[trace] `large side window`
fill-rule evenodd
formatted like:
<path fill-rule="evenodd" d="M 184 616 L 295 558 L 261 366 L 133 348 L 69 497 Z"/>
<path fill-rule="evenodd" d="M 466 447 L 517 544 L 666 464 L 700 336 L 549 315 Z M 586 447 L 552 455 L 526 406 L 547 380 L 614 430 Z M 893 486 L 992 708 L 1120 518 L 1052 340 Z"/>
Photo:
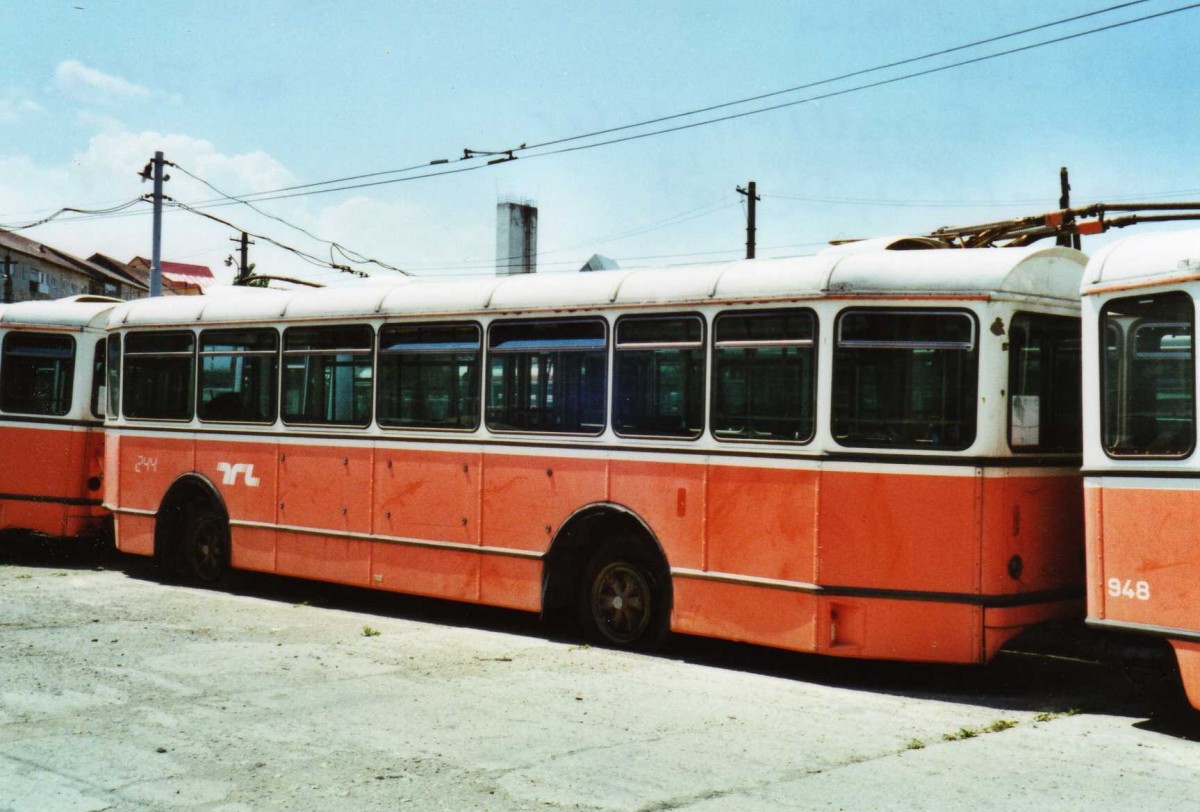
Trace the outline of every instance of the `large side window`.
<path fill-rule="evenodd" d="M 389 325 L 382 327 L 379 334 L 377 421 L 382 426 L 474 430 L 479 426 L 479 394 L 481 351 L 481 328 L 475 324 L 439 324 Z"/>
<path fill-rule="evenodd" d="M 75 340 L 71 336 L 28 332 L 8 332 L 3 341 L 3 358 L 0 364 L 0 411 L 39 415 L 65 415 L 70 411 L 74 370 Z"/>
<path fill-rule="evenodd" d="M 189 420 L 193 417 L 194 385 L 194 359 L 195 337 L 191 332 L 130 332 L 125 336 L 123 382 L 123 408 L 125 417 L 170 420 Z"/>
<path fill-rule="evenodd" d="M 490 429 L 514 431 L 596 434 L 603 432 L 605 421 L 607 354 L 606 330 L 604 321 L 589 319 L 527 322 L 500 322 L 492 325 L 489 334 L 486 422 Z"/>
<path fill-rule="evenodd" d="M 721 440 L 791 442 L 807 442 L 813 437 L 815 425 L 815 359 L 816 318 L 811 310 L 729 312 L 719 315 L 715 322 L 712 427 L 713 434 Z"/>
<path fill-rule="evenodd" d="M 1081 418 L 1081 323 L 1077 318 L 1019 313 L 1012 319 L 1009 332 L 1009 443 L 1015 451 L 1080 451 L 1082 439 Z"/>
<path fill-rule="evenodd" d="M 120 414 L 120 395 L 122 342 L 121 335 L 117 333 L 112 333 L 107 337 L 106 368 L 108 409 L 107 407 L 106 414 L 115 418 Z"/>
<path fill-rule="evenodd" d="M 849 446 L 961 450 L 972 444 L 976 431 L 977 356 L 976 321 L 970 314 L 958 311 L 855 310 L 845 311 L 838 320 L 833 363 L 832 431 L 837 442 Z"/>
<path fill-rule="evenodd" d="M 619 435 L 633 436 L 696 437 L 702 433 L 704 418 L 704 325 L 699 316 L 623 317 L 616 324 L 614 400 L 614 429 Z"/>
<path fill-rule="evenodd" d="M 283 417 L 285 423 L 366 426 L 370 421 L 372 381 L 372 332 L 369 326 L 292 327 L 284 333 Z"/>
<path fill-rule="evenodd" d="M 279 333 L 270 329 L 251 330 L 205 330 L 200 335 L 200 373 L 198 415 L 201 420 L 246 423 L 273 423 L 276 413 Z"/>
<path fill-rule="evenodd" d="M 1195 442 L 1195 381 L 1194 348 L 1195 310 L 1190 296 L 1182 291 L 1162 294 L 1115 299 L 1105 304 L 1100 316 L 1100 331 L 1104 338 L 1101 372 L 1102 408 L 1102 439 L 1105 450 L 1112 456 L 1185 456 L 1191 453 Z"/>
<path fill-rule="evenodd" d="M 94 417 L 103 418 L 105 413 L 106 399 L 106 373 L 105 366 L 106 344 L 105 339 L 100 339 L 95 346 L 92 369 L 90 408 Z"/>

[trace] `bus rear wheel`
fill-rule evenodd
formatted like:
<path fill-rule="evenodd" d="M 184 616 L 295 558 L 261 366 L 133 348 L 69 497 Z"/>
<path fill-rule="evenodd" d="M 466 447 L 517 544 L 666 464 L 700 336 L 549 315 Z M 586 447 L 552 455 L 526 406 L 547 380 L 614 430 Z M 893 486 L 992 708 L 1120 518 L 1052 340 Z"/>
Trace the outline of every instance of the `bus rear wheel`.
<path fill-rule="evenodd" d="M 185 576 L 205 584 L 217 584 L 226 577 L 229 552 L 229 537 L 228 528 L 222 516 L 209 506 L 202 504 L 193 504 L 186 510 L 183 533 L 180 543 L 180 560 Z"/>
<path fill-rule="evenodd" d="M 593 557 L 584 571 L 581 593 L 580 620 L 585 635 L 596 643 L 617 648 L 636 649 L 650 649 L 660 642 L 666 631 L 665 604 L 653 570 L 635 556 L 616 550 L 601 552 Z"/>

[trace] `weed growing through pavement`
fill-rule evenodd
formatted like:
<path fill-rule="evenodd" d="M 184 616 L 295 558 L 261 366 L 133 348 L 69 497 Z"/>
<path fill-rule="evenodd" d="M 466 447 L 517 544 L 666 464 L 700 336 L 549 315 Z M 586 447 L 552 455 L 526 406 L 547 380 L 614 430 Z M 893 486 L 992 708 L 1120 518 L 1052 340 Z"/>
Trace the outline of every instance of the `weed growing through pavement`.
<path fill-rule="evenodd" d="M 917 750 L 926 748 L 924 742 L 917 738 L 913 738 L 907 743 L 906 749 L 911 750 Z"/>
<path fill-rule="evenodd" d="M 1034 718 L 1034 722 L 1046 722 L 1061 718 L 1077 715 L 1082 712 L 1082 708 L 1072 708 L 1063 711 L 1055 712 L 1044 712 L 1037 714 Z"/>
<path fill-rule="evenodd" d="M 373 627 L 367 626 L 363 626 L 361 634 L 365 637 L 371 637 L 380 636 L 381 632 Z"/>

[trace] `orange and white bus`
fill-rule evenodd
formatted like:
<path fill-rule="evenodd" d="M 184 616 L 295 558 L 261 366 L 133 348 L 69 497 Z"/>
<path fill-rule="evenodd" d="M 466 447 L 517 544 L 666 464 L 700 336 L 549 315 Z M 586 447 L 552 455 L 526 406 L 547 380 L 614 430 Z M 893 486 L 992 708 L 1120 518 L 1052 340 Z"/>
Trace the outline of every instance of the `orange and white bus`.
<path fill-rule="evenodd" d="M 1126 238 L 1099 251 L 1089 263 L 1083 283 L 1085 427 L 1084 457 L 1088 579 L 1088 624 L 1097 628 L 1144 634 L 1167 639 L 1173 647 L 1190 703 L 1200 710 L 1200 610 L 1196 594 L 1200 583 L 1200 454 L 1196 453 L 1196 374 L 1195 351 L 1196 302 L 1200 297 L 1200 230 Z"/>
<path fill-rule="evenodd" d="M 404 283 L 241 297 L 181 297 L 126 303 L 111 314 L 108 355 L 113 381 L 107 427 L 105 504 L 115 515 L 118 549 L 157 557 L 202 580 L 216 580 L 231 567 L 527 610 L 576 621 L 597 642 L 648 647 L 669 630 L 831 655 L 956 663 L 985 663 L 1011 637 L 1040 620 L 1083 615 L 1078 288 L 1085 258 L 1071 249 L 877 250 L 866 244 L 810 257 L 664 269 Z"/>
<path fill-rule="evenodd" d="M 21 531 L 56 537 L 99 536 L 105 513 L 101 508 L 103 448 L 104 348 L 107 314 L 120 300 L 86 296 L 0 305 L 0 455 L 0 531 Z"/>

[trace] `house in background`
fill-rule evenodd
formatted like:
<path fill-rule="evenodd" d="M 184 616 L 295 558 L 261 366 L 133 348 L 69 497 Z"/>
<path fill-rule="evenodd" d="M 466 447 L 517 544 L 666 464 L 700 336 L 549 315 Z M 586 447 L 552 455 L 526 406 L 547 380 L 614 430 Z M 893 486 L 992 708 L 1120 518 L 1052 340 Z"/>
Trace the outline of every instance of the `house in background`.
<path fill-rule="evenodd" d="M 148 287 L 134 276 L 92 261 L 79 258 L 55 248 L 8 231 L 0 231 L 0 300 L 7 302 L 54 299 L 78 295 L 101 295 L 124 299 L 140 298 L 147 295 Z"/>
<path fill-rule="evenodd" d="M 209 287 L 217 283 L 210 269 L 206 266 L 175 262 L 161 261 L 163 295 L 203 295 Z M 135 257 L 127 265 L 139 274 L 145 274 L 147 279 L 151 263 L 145 257 Z"/>

